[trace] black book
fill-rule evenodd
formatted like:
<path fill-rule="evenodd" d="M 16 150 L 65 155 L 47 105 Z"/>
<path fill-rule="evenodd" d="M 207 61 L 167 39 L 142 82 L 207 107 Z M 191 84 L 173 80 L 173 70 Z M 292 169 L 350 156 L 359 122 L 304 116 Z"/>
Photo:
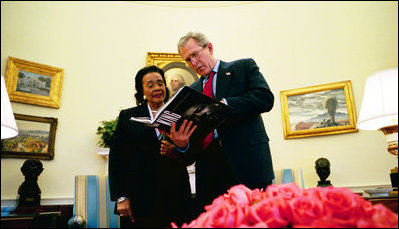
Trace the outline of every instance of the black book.
<path fill-rule="evenodd" d="M 176 131 L 177 131 L 185 118 L 189 121 L 193 121 L 193 125 L 198 125 L 192 136 L 194 138 L 203 138 L 223 123 L 231 112 L 231 107 L 221 102 L 211 98 L 187 86 L 184 86 L 159 109 L 156 114 L 153 121 L 148 117 L 131 117 L 129 120 L 142 123 L 152 127 L 157 128 L 169 134 L 172 121 L 176 123 Z"/>

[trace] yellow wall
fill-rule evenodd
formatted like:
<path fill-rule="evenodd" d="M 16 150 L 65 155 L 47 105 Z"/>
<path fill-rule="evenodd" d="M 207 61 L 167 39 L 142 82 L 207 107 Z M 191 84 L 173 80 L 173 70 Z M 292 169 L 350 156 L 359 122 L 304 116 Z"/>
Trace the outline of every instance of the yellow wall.
<path fill-rule="evenodd" d="M 283 135 L 279 91 L 347 80 L 352 80 L 354 100 L 357 115 L 359 114 L 366 76 L 382 69 L 397 67 L 398 59 L 398 2 L 238 2 L 231 6 L 215 1 L 216 7 L 195 7 L 196 3 L 179 3 L 177 8 L 166 2 L 161 6 L 131 2 L 13 2 L 1 1 L 1 73 L 5 75 L 7 59 L 10 56 L 65 69 L 60 109 L 49 108 L 15 102 L 11 103 L 15 113 L 58 118 L 55 146 L 55 159 L 50 161 L 43 160 L 44 170 L 38 179 L 43 198 L 73 198 L 74 183 L 73 179 L 76 174 L 104 174 L 105 160 L 97 155 L 97 142 L 96 129 L 100 121 L 116 118 L 119 109 L 134 106 L 134 76 L 139 69 L 144 66 L 147 52 L 175 52 L 178 39 L 190 30 L 204 32 L 213 43 L 216 57 L 226 61 L 247 57 L 255 59 L 276 97 L 275 106 L 271 112 L 262 115 L 269 135 L 275 169 L 303 167 L 307 186 L 316 186 L 317 178 L 314 168 L 314 161 L 320 157 L 327 157 L 331 163 L 331 174 L 329 178 L 335 186 L 390 185 L 389 171 L 398 161 L 387 153 L 385 139 L 382 133 L 375 131 L 361 131 L 354 133 L 288 140 L 284 140 Z M 25 159 L 7 159 L 1 158 L 1 199 L 16 199 L 18 188 L 24 178 L 20 170 Z"/>

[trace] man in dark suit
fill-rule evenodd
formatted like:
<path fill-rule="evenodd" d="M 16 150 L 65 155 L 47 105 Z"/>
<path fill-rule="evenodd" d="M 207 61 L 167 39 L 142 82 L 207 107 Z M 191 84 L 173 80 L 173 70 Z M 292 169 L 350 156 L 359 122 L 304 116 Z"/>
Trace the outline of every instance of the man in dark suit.
<path fill-rule="evenodd" d="M 257 188 L 265 188 L 272 183 L 274 176 L 271 156 L 268 141 L 269 141 L 260 113 L 271 111 L 274 103 L 274 97 L 267 83 L 253 59 L 242 59 L 227 63 L 216 59 L 213 55 L 213 46 L 202 33 L 194 33 L 190 32 L 179 40 L 178 47 L 179 53 L 189 66 L 202 77 L 190 86 L 196 90 L 225 103 L 232 107 L 232 114 L 226 122 L 210 134 L 211 142 L 190 140 L 190 144 L 186 153 L 193 155 L 196 161 L 196 194 L 202 206 L 210 204 L 214 198 L 224 193 L 231 187 L 237 184 L 243 184 L 252 189 Z"/>

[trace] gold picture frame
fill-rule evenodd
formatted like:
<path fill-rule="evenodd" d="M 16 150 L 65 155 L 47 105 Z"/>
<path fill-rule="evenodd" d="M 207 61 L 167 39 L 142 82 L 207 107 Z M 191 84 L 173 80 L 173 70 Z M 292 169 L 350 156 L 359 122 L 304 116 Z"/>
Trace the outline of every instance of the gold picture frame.
<path fill-rule="evenodd" d="M 166 85 L 173 96 L 174 91 L 170 85 L 171 79 L 175 75 L 180 75 L 183 80 L 184 85 L 188 86 L 195 82 L 199 77 L 192 69 L 187 66 L 185 61 L 181 57 L 178 53 L 165 53 L 147 52 L 147 66 L 154 65 L 162 69 L 165 73 Z"/>
<path fill-rule="evenodd" d="M 19 114 L 14 113 L 19 133 L 16 137 L 1 140 L 1 158 L 20 158 L 37 159 L 52 160 L 54 157 L 55 141 L 56 131 L 58 123 L 58 118 L 42 117 Z"/>
<path fill-rule="evenodd" d="M 49 107 L 60 108 L 61 95 L 63 79 L 63 69 L 20 59 L 9 56 L 8 60 L 5 80 L 10 100 L 12 101 Z"/>
<path fill-rule="evenodd" d="M 351 80 L 326 84 L 302 88 L 282 91 L 280 92 L 284 137 L 286 139 L 299 138 L 326 135 L 354 132 L 359 131 L 356 127 L 356 114 L 353 100 Z"/>

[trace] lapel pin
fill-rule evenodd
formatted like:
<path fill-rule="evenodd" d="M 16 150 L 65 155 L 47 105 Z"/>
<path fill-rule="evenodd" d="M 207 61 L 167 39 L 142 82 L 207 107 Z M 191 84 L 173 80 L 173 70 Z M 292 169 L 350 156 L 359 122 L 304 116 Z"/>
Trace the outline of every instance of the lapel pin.
<path fill-rule="evenodd" d="M 227 75 L 225 76 L 230 76 L 232 74 L 229 72 L 224 73 Z"/>

